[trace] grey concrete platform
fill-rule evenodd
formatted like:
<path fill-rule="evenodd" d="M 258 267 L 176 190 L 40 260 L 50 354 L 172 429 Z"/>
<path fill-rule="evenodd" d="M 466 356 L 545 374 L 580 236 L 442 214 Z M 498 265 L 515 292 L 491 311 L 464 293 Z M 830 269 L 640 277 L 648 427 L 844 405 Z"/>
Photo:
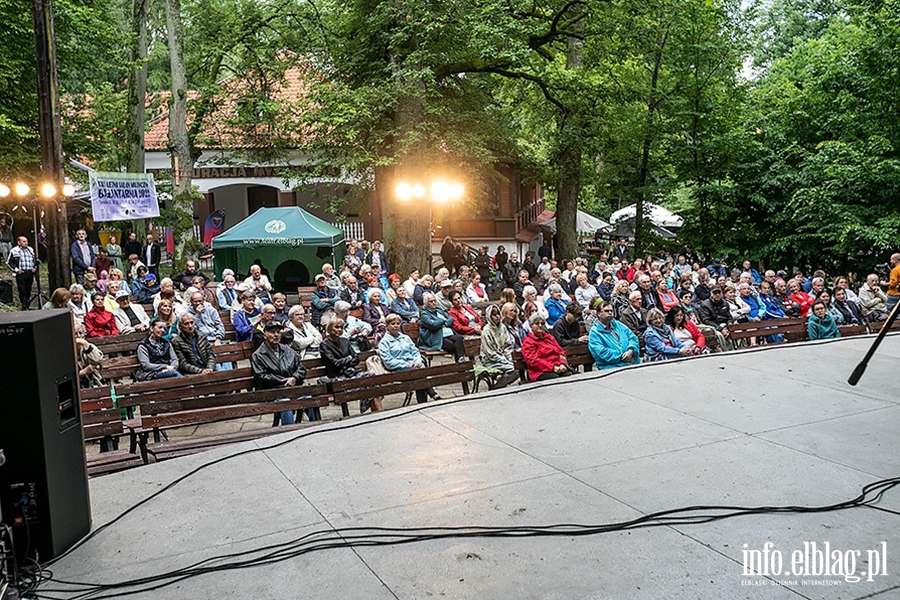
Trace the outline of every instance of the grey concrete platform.
<path fill-rule="evenodd" d="M 334 423 L 301 438 L 289 434 L 91 480 L 95 527 L 108 522 L 125 509 L 198 466 L 254 447 L 259 450 L 206 467 L 119 521 L 51 567 L 57 579 L 98 583 L 153 576 L 204 559 L 290 540 L 315 531 L 360 526 L 407 527 L 470 525 L 510 526 L 564 523 L 603 524 L 688 505 L 828 505 L 854 498 L 868 482 L 900 475 L 899 337 L 888 337 L 857 388 L 845 381 L 873 338 L 786 346 L 656 364 L 609 373 L 579 375 L 556 385 L 532 385 Z M 268 566 L 202 575 L 153 592 L 130 594 L 129 598 L 320 598 L 324 599 L 503 598 L 579 599 L 900 598 L 900 517 L 869 507 L 827 513 L 751 515 L 703 524 L 675 525 L 581 537 L 480 538 L 448 539 L 395 546 L 324 550 Z M 867 551 L 886 548 L 886 567 L 877 575 L 852 582 L 841 576 L 744 576 L 745 550 L 762 550 L 769 541 L 790 569 L 792 554 L 813 542 L 844 554 L 859 550 L 855 573 L 868 571 Z M 887 495 L 881 505 L 900 511 L 900 489 Z"/>

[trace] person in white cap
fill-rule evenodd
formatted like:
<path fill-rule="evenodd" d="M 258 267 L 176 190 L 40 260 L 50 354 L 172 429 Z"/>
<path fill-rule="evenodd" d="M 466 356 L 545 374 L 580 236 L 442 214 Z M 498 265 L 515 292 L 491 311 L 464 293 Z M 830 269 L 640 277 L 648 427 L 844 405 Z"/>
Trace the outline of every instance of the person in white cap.
<path fill-rule="evenodd" d="M 141 305 L 131 303 L 129 293 L 125 290 L 119 290 L 115 296 L 115 300 L 119 307 L 113 312 L 120 335 L 130 333 L 137 331 L 146 331 L 149 327 L 150 319 Z"/>

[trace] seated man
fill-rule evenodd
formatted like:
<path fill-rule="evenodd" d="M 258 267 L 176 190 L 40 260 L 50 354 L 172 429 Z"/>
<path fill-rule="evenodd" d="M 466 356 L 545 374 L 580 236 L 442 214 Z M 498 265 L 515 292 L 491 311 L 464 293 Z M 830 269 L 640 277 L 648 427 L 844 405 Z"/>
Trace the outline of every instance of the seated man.
<path fill-rule="evenodd" d="M 597 313 L 597 321 L 589 334 L 588 347 L 598 369 L 606 369 L 637 364 L 641 364 L 638 338 L 629 328 L 613 318 L 613 309 L 611 303 L 604 301 L 600 306 Z"/>
<path fill-rule="evenodd" d="M 297 353 L 289 346 L 280 343 L 282 331 L 284 326 L 273 319 L 267 322 L 264 331 L 265 342 L 253 353 L 250 362 L 256 388 L 261 389 L 268 389 L 298 386 L 303 382 L 306 372 Z M 276 415 L 276 425 L 279 420 L 282 425 L 291 425 L 295 423 L 293 411 L 283 411 Z M 288 397 L 274 402 L 287 401 Z"/>
<path fill-rule="evenodd" d="M 136 331 L 146 331 L 149 327 L 150 319 L 143 308 L 140 304 L 131 304 L 128 292 L 124 290 L 119 290 L 115 295 L 115 299 L 118 307 L 113 313 L 115 318 L 118 330 L 120 334 L 132 333 Z"/>
<path fill-rule="evenodd" d="M 212 306 L 204 301 L 204 294 L 199 291 L 191 293 L 190 300 L 190 305 L 188 311 L 180 317 L 191 315 L 195 321 L 195 327 L 200 334 L 205 337 L 207 341 L 213 345 L 220 345 L 225 338 L 225 328 L 218 311 Z"/>
<path fill-rule="evenodd" d="M 868 322 L 873 323 L 883 321 L 887 319 L 889 315 L 887 307 L 887 296 L 881 288 L 879 284 L 879 278 L 877 274 L 869 274 L 866 279 L 866 283 L 860 288 L 858 296 L 860 307 L 864 316 Z"/>
<path fill-rule="evenodd" d="M 265 300 L 269 300 L 269 295 L 272 290 L 272 286 L 267 276 L 263 274 L 259 265 L 253 264 L 250 268 L 250 274 L 243 282 L 248 289 L 254 292 L 256 296 Z"/>
<path fill-rule="evenodd" d="M 200 276 L 204 281 L 204 288 L 210 281 L 209 277 L 197 270 L 195 261 L 189 259 L 186 263 L 186 267 L 185 271 L 175 277 L 174 279 L 179 289 L 183 291 L 192 286 L 195 277 Z"/>
<path fill-rule="evenodd" d="M 323 316 L 327 315 L 326 324 L 333 316 L 335 305 L 340 299 L 336 290 L 328 285 L 328 278 L 323 273 L 315 276 L 316 289 L 312 293 L 311 301 L 312 307 L 311 322 L 317 327 L 322 324 Z"/>
<path fill-rule="evenodd" d="M 725 350 L 729 350 L 734 347 L 728 339 L 729 333 L 727 326 L 731 319 L 731 312 L 728 304 L 724 298 L 723 292 L 720 286 L 714 285 L 710 291 L 711 295 L 709 299 L 702 302 L 700 308 L 700 319 L 702 323 L 715 329 L 717 333 L 717 339 Z"/>
<path fill-rule="evenodd" d="M 643 306 L 643 297 L 640 291 L 632 291 L 628 297 L 629 303 L 627 307 L 620 310 L 619 321 L 635 334 L 640 340 L 646 327 L 646 316 L 647 310 Z"/>
<path fill-rule="evenodd" d="M 271 321 L 278 321 L 275 318 L 276 314 L 276 310 L 274 305 L 270 303 L 266 303 L 262 308 L 260 312 L 259 318 L 253 328 L 252 335 L 252 340 L 254 344 L 254 348 L 258 348 L 264 345 L 266 325 Z"/>
<path fill-rule="evenodd" d="M 423 368 L 425 364 L 421 354 L 412 339 L 401 332 L 401 318 L 395 314 L 389 314 L 385 319 L 387 332 L 381 340 L 377 349 L 378 355 L 387 371 L 404 371 Z M 418 404 L 427 402 L 427 396 L 437 397 L 436 391 L 432 388 L 422 388 L 415 391 Z"/>
<path fill-rule="evenodd" d="M 183 375 L 196 374 L 206 374 L 216 370 L 216 359 L 211 346 L 206 337 L 197 331 L 193 315 L 189 313 L 179 319 L 179 334 L 174 336 L 171 343 L 177 357 L 179 365 L 178 369 Z"/>
<path fill-rule="evenodd" d="M 588 340 L 588 335 L 582 335 L 580 321 L 583 311 L 581 305 L 577 302 L 570 302 L 566 307 L 564 315 L 556 321 L 552 329 L 552 334 L 562 348 L 566 347 L 585 344 Z"/>

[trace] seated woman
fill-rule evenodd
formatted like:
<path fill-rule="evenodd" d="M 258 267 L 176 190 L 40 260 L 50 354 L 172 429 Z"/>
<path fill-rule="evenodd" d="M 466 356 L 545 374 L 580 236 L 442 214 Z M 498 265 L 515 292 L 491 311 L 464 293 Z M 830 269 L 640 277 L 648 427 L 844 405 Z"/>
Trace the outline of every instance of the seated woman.
<path fill-rule="evenodd" d="M 139 343 L 137 349 L 137 356 L 140 367 L 135 374 L 135 379 L 142 381 L 182 376 L 178 370 L 179 360 L 169 340 L 163 337 L 168 324 L 160 318 L 154 318 L 150 324 L 148 337 Z"/>
<path fill-rule="evenodd" d="M 672 332 L 675 338 L 686 348 L 690 349 L 693 354 L 701 354 L 709 352 L 704 335 L 699 329 L 687 316 L 683 307 L 679 305 L 674 307 L 666 314 L 665 319 L 666 323 Z"/>
<path fill-rule="evenodd" d="M 514 344 L 513 349 L 520 350 L 522 341 L 529 332 L 523 328 L 522 324 L 519 318 L 519 310 L 514 300 L 501 304 L 501 312 L 502 322 L 513 339 Z"/>
<path fill-rule="evenodd" d="M 127 291 L 131 296 L 132 294 L 131 288 L 125 278 L 123 271 L 117 268 L 112 268 L 109 272 L 109 281 L 119 281 L 119 289 Z"/>
<path fill-rule="evenodd" d="M 84 323 L 88 337 L 101 337 L 118 335 L 119 334 L 113 313 L 107 310 L 104 305 L 104 294 L 98 291 L 91 296 L 92 306 L 91 310 L 86 313 L 84 317 Z"/>
<path fill-rule="evenodd" d="M 651 308 L 647 313 L 647 327 L 644 331 L 644 345 L 647 352 L 647 362 L 651 362 L 684 356 L 690 356 L 694 353 L 691 349 L 684 346 L 667 325 L 662 311 L 657 308 Z"/>
<path fill-rule="evenodd" d="M 833 296 L 832 306 L 841 314 L 843 324 L 848 325 L 864 325 L 865 321 L 858 305 L 847 297 L 847 290 L 839 287 L 834 287 Z"/>
<path fill-rule="evenodd" d="M 515 340 L 509 329 L 503 322 L 502 309 L 495 305 L 489 305 L 486 309 L 486 324 L 483 331 L 481 340 L 480 363 L 486 372 L 492 376 L 490 388 L 497 389 L 507 386 L 518 379 L 518 374 L 513 365 L 512 358 L 512 353 L 515 348 Z"/>
<path fill-rule="evenodd" d="M 86 339 L 87 335 L 85 327 L 82 322 L 77 322 L 74 327 L 78 373 L 79 381 L 82 388 L 94 387 L 103 385 L 103 380 L 101 374 L 101 368 L 104 357 L 102 351 Z"/>
<path fill-rule="evenodd" d="M 155 319 L 160 321 L 165 325 L 161 337 L 166 340 L 171 340 L 173 336 L 178 333 L 178 317 L 174 307 L 174 302 L 170 299 L 164 298 L 158 303 Z"/>
<path fill-rule="evenodd" d="M 589 284 L 587 275 L 583 274 L 579 274 L 576 278 L 577 286 L 574 292 L 575 301 L 584 309 L 588 309 L 592 300 L 599 296 L 597 288 Z M 549 325 L 552 319 L 554 325 L 556 319 L 552 318 L 547 320 Z M 551 299 L 552 297 L 552 289 L 551 291 Z M 554 287 L 551 284 L 550 288 Z M 550 312 L 549 305 L 548 312 Z"/>
<path fill-rule="evenodd" d="M 390 308 L 391 312 L 400 316 L 403 323 L 416 323 L 419 319 L 419 309 L 414 300 L 408 297 L 405 289 L 401 286 L 395 290 L 396 295 L 396 299 L 391 303 Z"/>
<path fill-rule="evenodd" d="M 501 306 L 509 302 L 516 303 L 515 292 L 512 288 L 506 287 L 501 291 L 499 301 Z"/>
<path fill-rule="evenodd" d="M 348 338 L 343 337 L 344 329 L 344 322 L 342 318 L 335 317 L 326 324 L 326 336 L 320 346 L 320 353 L 326 372 L 326 376 L 332 380 L 358 379 L 375 376 L 375 374 L 359 367 L 360 361 Z M 381 398 L 360 400 L 360 413 L 364 413 L 371 408 L 374 413 L 382 410 L 382 403 Z"/>
<path fill-rule="evenodd" d="M 116 300 L 116 296 L 120 288 L 120 281 L 108 281 L 106 287 L 106 292 L 104 298 L 104 305 L 107 310 L 114 313 L 118 308 L 118 304 Z"/>
<path fill-rule="evenodd" d="M 812 340 L 833 338 L 837 338 L 841 337 L 837 325 L 832 317 L 827 312 L 827 308 L 824 302 L 820 301 L 816 301 L 812 307 L 812 315 L 808 318 L 807 327 L 808 339 Z"/>
<path fill-rule="evenodd" d="M 350 314 L 350 304 L 344 301 L 340 301 L 335 304 L 335 316 L 341 318 L 344 322 L 344 330 L 342 335 L 349 340 L 355 352 L 360 352 L 370 349 L 370 343 L 368 338 L 373 334 L 373 329 L 371 325 L 365 321 Z"/>
<path fill-rule="evenodd" d="M 783 309 L 783 304 L 773 295 L 773 291 L 770 283 L 764 280 L 759 287 L 759 298 L 766 310 L 766 319 L 779 319 L 787 317 Z"/>
<path fill-rule="evenodd" d="M 679 300 L 666 279 L 662 277 L 657 285 L 657 294 L 662 305 L 661 308 L 664 314 L 669 312 L 673 307 L 681 305 L 680 304 Z"/>
<path fill-rule="evenodd" d="M 421 350 L 430 351 L 442 351 L 454 354 L 456 360 L 461 362 L 466 360 L 462 335 L 455 334 L 452 329 L 453 321 L 448 312 L 438 306 L 436 296 L 431 293 L 426 293 L 423 298 L 424 304 L 420 312 L 420 323 L 418 339 L 418 346 Z"/>
<path fill-rule="evenodd" d="M 629 297 L 631 292 L 629 282 L 625 279 L 621 279 L 614 286 L 610 301 L 614 311 L 614 319 L 620 319 L 622 312 L 628 309 L 630 305 Z"/>
<path fill-rule="evenodd" d="M 604 272 L 601 276 L 601 280 L 597 287 L 598 293 L 602 300 L 609 301 L 611 300 L 613 289 L 614 291 L 613 275 L 609 272 Z"/>
<path fill-rule="evenodd" d="M 386 320 L 387 331 L 378 344 L 377 353 L 385 369 L 391 372 L 425 368 L 423 357 L 410 337 L 401 332 L 402 321 L 398 314 L 389 314 Z M 438 400 L 441 399 L 434 388 L 430 387 L 415 390 L 418 403 L 427 402 L 426 395 Z"/>
<path fill-rule="evenodd" d="M 538 312 L 530 316 L 529 323 L 532 332 L 522 341 L 522 354 L 527 370 L 529 380 L 533 382 L 554 379 L 572 374 L 565 353 L 556 340 L 546 329 L 546 321 Z"/>
<path fill-rule="evenodd" d="M 565 314 L 566 308 L 568 301 L 565 301 L 562 297 L 563 290 L 559 284 L 552 284 L 549 289 L 549 299 L 545 302 L 545 306 L 547 313 L 545 320 L 548 327 L 552 327 L 556 322 L 560 318 Z M 584 281 L 587 281 L 585 276 Z"/>
<path fill-rule="evenodd" d="M 74 319 L 76 323 L 83 323 L 84 317 L 91 308 L 90 304 L 85 297 L 85 291 L 82 285 L 75 283 L 70 286 L 69 290 L 71 297 L 67 305 L 72 311 Z"/>
<path fill-rule="evenodd" d="M 402 285 L 402 278 L 397 274 L 392 274 L 387 277 L 388 285 L 385 291 L 386 304 L 392 304 L 397 298 L 397 291 Z"/>
<path fill-rule="evenodd" d="M 383 293 L 380 288 L 370 288 L 368 295 L 368 304 L 364 305 L 362 319 L 371 326 L 376 338 L 380 338 L 386 330 L 386 318 L 390 313 L 389 308 L 382 303 Z"/>
<path fill-rule="evenodd" d="M 248 290 L 244 292 L 239 296 L 241 304 L 241 309 L 233 313 L 232 321 L 235 331 L 235 342 L 251 341 L 253 337 L 253 332 L 262 311 L 256 305 L 256 296 L 254 292 Z"/>
<path fill-rule="evenodd" d="M 823 289 L 815 295 L 815 301 L 819 302 L 820 301 L 825 304 L 827 313 L 834 321 L 837 326 L 844 325 L 842 313 L 831 303 L 831 294 L 827 289 Z"/>
<path fill-rule="evenodd" d="M 750 307 L 738 296 L 734 285 L 728 285 L 724 288 L 724 299 L 729 308 L 731 317 L 730 323 L 746 322 L 751 311 Z"/>
<path fill-rule="evenodd" d="M 789 293 L 787 299 L 798 306 L 798 317 L 806 317 L 809 313 L 810 308 L 814 301 L 807 293 L 803 292 L 799 280 L 793 279 L 788 282 L 787 286 Z"/>
<path fill-rule="evenodd" d="M 481 275 L 476 271 L 472 274 L 469 285 L 465 289 L 465 294 L 467 302 L 470 305 L 489 300 L 485 285 L 481 281 Z"/>
<path fill-rule="evenodd" d="M 454 289 L 449 296 L 452 307 L 448 312 L 453 321 L 451 328 L 455 333 L 460 335 L 481 336 L 483 324 L 475 309 L 468 305 L 464 304 L 462 295 Z"/>
<path fill-rule="evenodd" d="M 41 308 L 44 309 L 68 309 L 68 304 L 71 298 L 71 292 L 65 288 L 57 288 L 52 294 L 50 298 Z"/>
<path fill-rule="evenodd" d="M 286 328 L 282 334 L 282 340 L 287 339 L 292 348 L 298 353 L 301 359 L 307 358 L 318 357 L 320 353 L 320 346 L 323 340 L 321 333 L 307 320 L 303 306 L 298 304 L 290 308 L 288 312 L 289 320 Z"/>
<path fill-rule="evenodd" d="M 534 304 L 537 312 L 543 316 L 545 320 L 548 318 L 547 310 L 543 299 L 539 296 L 535 287 L 531 285 L 525 285 L 522 292 L 523 300 L 522 306 L 523 307 L 530 302 Z"/>

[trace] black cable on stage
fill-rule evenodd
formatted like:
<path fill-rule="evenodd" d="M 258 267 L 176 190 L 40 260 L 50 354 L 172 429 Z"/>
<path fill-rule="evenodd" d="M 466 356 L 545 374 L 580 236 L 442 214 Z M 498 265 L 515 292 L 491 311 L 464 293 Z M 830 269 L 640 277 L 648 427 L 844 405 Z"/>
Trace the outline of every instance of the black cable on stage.
<path fill-rule="evenodd" d="M 223 571 L 250 568 L 278 563 L 314 552 L 330 549 L 400 545 L 445 539 L 488 538 L 515 538 L 556 536 L 575 537 L 655 527 L 701 524 L 744 515 L 822 513 L 861 507 L 873 508 L 894 514 L 898 511 L 875 506 L 887 492 L 900 484 L 900 477 L 876 481 L 864 486 L 858 496 L 852 499 L 824 506 L 765 506 L 751 507 L 720 505 L 697 505 L 660 511 L 622 522 L 596 525 L 574 524 L 556 524 L 543 526 L 487 527 L 468 526 L 412 528 L 357 527 L 323 530 L 309 533 L 292 540 L 245 551 L 225 554 L 209 558 L 175 570 L 120 582 L 104 584 L 53 579 L 52 573 L 38 572 L 37 583 L 52 582 L 61 587 L 32 591 L 31 598 L 52 600 L 104 600 L 157 590 L 197 576 Z"/>
<path fill-rule="evenodd" d="M 438 405 L 429 403 L 421 404 L 404 411 L 381 415 L 376 419 L 368 419 L 348 423 L 342 422 L 340 427 L 330 428 L 315 428 L 293 436 L 272 445 L 252 448 L 219 458 L 196 467 L 130 507 L 83 538 L 65 552 L 47 563 L 40 565 L 32 560 L 35 566 L 31 571 L 35 573 L 30 580 L 29 591 L 44 581 L 58 581 L 53 578 L 49 567 L 64 558 L 137 509 L 199 472 L 207 468 L 241 456 L 277 448 L 284 446 L 309 436 L 333 431 L 337 429 L 349 429 L 397 418 L 426 409 L 479 399 L 480 395 L 470 395 L 443 402 Z M 824 510 L 838 510 L 855 506 L 869 506 L 880 499 L 884 492 L 900 483 L 900 479 L 887 479 L 867 485 L 858 498 Z M 684 524 L 699 523 L 746 514 L 758 514 L 758 511 L 767 512 L 824 512 L 823 508 L 795 507 L 760 507 L 751 509 L 741 509 L 742 512 L 715 517 L 705 517 L 699 520 L 685 520 Z M 876 499 L 862 502 L 870 487 L 885 483 L 889 485 L 878 493 Z M 675 513 L 701 509 L 732 510 L 733 507 L 691 507 L 666 511 Z M 492 397 L 499 397 L 514 394 L 522 390 L 512 389 L 494 391 Z M 608 377 L 623 369 L 594 374 L 591 380 Z M 542 387 L 567 384 L 566 379 L 545 383 Z M 648 363 L 624 369 L 631 370 L 646 367 Z M 41 594 L 31 594 L 36 598 L 52 598 Z M 556 535 L 588 535 L 580 534 L 566 533 Z M 887 512 L 896 512 L 889 509 L 878 508 Z M 700 358 L 709 358 L 715 355 L 708 355 Z M 825 340 L 826 343 L 839 340 Z M 407 541 L 390 543 L 410 543 Z M 103 598 L 120 596 L 122 594 Z"/>

